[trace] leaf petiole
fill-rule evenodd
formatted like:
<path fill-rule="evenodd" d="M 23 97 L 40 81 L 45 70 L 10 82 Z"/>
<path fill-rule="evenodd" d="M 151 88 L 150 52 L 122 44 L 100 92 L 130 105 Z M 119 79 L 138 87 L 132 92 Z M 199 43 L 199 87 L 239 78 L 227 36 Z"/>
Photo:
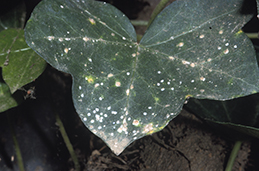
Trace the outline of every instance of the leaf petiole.
<path fill-rule="evenodd" d="M 242 141 L 236 141 L 230 155 L 225 171 L 232 171 L 232 168 L 237 155 L 239 150 L 240 150 L 241 144 L 242 146 Z"/>

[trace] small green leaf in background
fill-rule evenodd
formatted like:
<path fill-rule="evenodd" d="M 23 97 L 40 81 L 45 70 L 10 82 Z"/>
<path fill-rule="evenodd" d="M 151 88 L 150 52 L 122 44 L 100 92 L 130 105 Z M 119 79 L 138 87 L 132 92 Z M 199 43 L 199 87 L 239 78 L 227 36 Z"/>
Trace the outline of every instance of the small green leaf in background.
<path fill-rule="evenodd" d="M 1 78 L 3 79 L 1 83 L 2 88 L 2 92 L 0 96 L 1 101 L 0 112 L 2 112 L 17 105 L 23 100 L 22 93 L 16 93 L 18 89 L 27 84 L 31 82 L 35 79 L 45 70 L 46 62 L 40 57 L 26 44 L 24 36 L 24 31 L 22 28 L 24 24 L 25 20 L 25 11 L 24 6 L 19 6 L 19 8 L 16 8 L 6 14 L 0 15 L 0 56 Z"/>
<path fill-rule="evenodd" d="M 11 93 L 9 88 L 7 84 L 1 79 L 3 78 L 0 78 L 0 112 L 2 112 L 18 105 L 23 101 L 23 97 L 21 93 L 20 95 L 20 92 L 17 92 L 13 94 Z"/>
<path fill-rule="evenodd" d="M 28 83 L 29 83 L 39 76 L 45 69 L 45 61 L 36 54 L 26 43 L 24 37 L 24 31 L 21 29 L 8 29 L 0 32 L 0 49 L 2 53 L 0 53 L 0 67 L 2 67 L 2 72 L 3 78 L 9 87 L 12 94 L 18 89 Z"/>
<path fill-rule="evenodd" d="M 201 99 L 195 99 L 191 98 L 188 103 L 185 107 L 186 108 L 195 114 L 195 115 L 209 123 L 213 126 L 220 131 L 224 132 L 229 138 L 239 140 L 244 140 L 249 139 L 249 137 L 259 138 L 259 102 L 258 104 L 259 98 L 259 94 L 255 94 L 248 96 L 226 101 L 220 101 Z"/>
<path fill-rule="evenodd" d="M 252 15 L 242 15 L 238 12 L 242 4 L 242 0 L 218 1 L 196 0 L 183 0 L 174 2 L 161 12 L 153 22 L 140 42 L 136 42 L 136 33 L 128 18 L 118 10 L 108 4 L 91 0 L 44 0 L 36 7 L 26 26 L 25 36 L 28 45 L 54 67 L 62 71 L 70 73 L 73 77 L 73 85 L 72 89 L 74 105 L 83 122 L 93 133 L 102 138 L 115 153 L 119 154 L 133 141 L 144 136 L 158 131 L 164 128 L 171 119 L 178 115 L 187 97 L 204 98 L 220 100 L 225 100 L 258 92 L 259 77 L 254 49 L 251 42 L 240 29 L 250 19 Z"/>

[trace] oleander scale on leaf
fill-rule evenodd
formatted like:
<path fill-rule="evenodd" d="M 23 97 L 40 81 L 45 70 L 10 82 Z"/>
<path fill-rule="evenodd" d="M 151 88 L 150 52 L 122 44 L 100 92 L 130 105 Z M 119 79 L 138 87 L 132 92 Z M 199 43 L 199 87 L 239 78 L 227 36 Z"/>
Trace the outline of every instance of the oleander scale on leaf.
<path fill-rule="evenodd" d="M 239 14 L 239 10 L 242 4 L 241 0 L 207 2 L 206 0 L 188 0 L 176 1 L 163 10 L 156 18 L 139 43 L 137 43 L 135 30 L 126 16 L 114 7 L 108 4 L 91 0 L 44 0 L 36 7 L 26 26 L 26 40 L 29 46 L 33 49 L 49 63 L 57 69 L 71 74 L 73 78 L 72 92 L 74 105 L 83 122 L 93 133 L 102 138 L 115 154 L 119 155 L 131 142 L 144 136 L 161 130 L 180 112 L 185 101 L 189 97 L 225 100 L 258 92 L 258 73 L 255 53 L 251 43 L 240 29 L 252 16 Z"/>

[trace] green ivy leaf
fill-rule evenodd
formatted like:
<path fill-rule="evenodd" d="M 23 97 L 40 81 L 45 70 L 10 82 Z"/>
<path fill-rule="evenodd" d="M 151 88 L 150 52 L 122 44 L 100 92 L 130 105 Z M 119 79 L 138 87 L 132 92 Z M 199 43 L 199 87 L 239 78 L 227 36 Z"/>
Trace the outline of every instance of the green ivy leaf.
<path fill-rule="evenodd" d="M 11 108 L 16 106 L 23 101 L 23 97 L 21 93 L 19 92 L 17 92 L 13 94 L 11 93 L 9 88 L 7 84 L 4 82 L 2 78 L 0 78 L 0 112 L 6 111 L 7 110 Z"/>
<path fill-rule="evenodd" d="M 243 140 L 249 138 L 247 135 L 257 138 L 259 138 L 259 117 L 258 119 L 259 113 L 259 94 L 255 94 L 226 101 L 220 101 L 201 99 L 195 99 L 191 98 L 188 103 L 185 107 L 192 112 L 198 117 L 203 119 L 214 126 L 219 130 L 223 131 L 226 135 L 232 139 Z"/>
<path fill-rule="evenodd" d="M 2 67 L 2 72 L 3 78 L 6 83 L 10 88 L 12 94 L 18 89 L 24 85 L 31 82 L 36 78 L 44 71 L 46 62 L 41 58 L 26 44 L 24 36 L 24 31 L 21 29 L 8 29 L 0 32 L 0 48 L 2 53 L 0 53 L 0 67 Z"/>
<path fill-rule="evenodd" d="M 44 0 L 36 7 L 26 27 L 26 40 L 29 46 L 33 49 L 49 63 L 59 70 L 70 73 L 73 77 L 73 85 L 72 89 L 74 105 L 83 122 L 93 133 L 102 138 L 115 153 L 119 154 L 133 141 L 144 136 L 158 131 L 165 127 L 169 121 L 175 117 L 181 110 L 186 97 L 206 98 L 220 100 L 225 100 L 258 92 L 258 71 L 253 46 L 240 29 L 251 17 L 238 14 L 242 1 L 232 0 L 227 2 L 222 0 L 215 1 L 199 0 L 183 0 L 174 2 L 160 13 L 149 28 L 140 43 L 136 43 L 136 32 L 127 17 L 112 6 L 108 4 L 91 0 Z"/>

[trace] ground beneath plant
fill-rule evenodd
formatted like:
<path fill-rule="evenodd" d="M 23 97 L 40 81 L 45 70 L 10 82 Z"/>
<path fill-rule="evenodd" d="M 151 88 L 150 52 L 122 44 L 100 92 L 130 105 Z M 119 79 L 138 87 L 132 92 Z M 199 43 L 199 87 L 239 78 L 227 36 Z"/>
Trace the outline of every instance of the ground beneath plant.
<path fill-rule="evenodd" d="M 55 118 L 55 113 L 61 117 L 68 135 L 80 161 L 81 170 L 86 171 L 159 171 L 186 171 L 190 170 L 195 171 L 223 171 L 233 146 L 234 141 L 228 139 L 192 114 L 184 110 L 160 132 L 145 137 L 134 142 L 118 156 L 113 154 L 103 141 L 90 132 L 82 123 L 76 113 L 72 103 L 71 90 L 72 78 L 67 74 L 58 71 L 48 66 L 44 73 L 32 83 L 24 88 L 29 89 L 35 86 L 35 95 L 36 99 L 29 98 L 20 106 L 3 113 L 0 116 L 0 170 L 7 171 L 18 170 L 17 160 L 15 153 L 12 137 L 12 126 L 16 135 L 22 153 L 26 171 L 63 171 L 68 170 L 73 171 L 74 165 L 58 129 Z M 246 171 L 259 170 L 257 159 L 259 153 L 258 140 L 243 143 L 235 162 L 233 171 Z M 129 0 L 129 2 L 123 1 L 128 4 L 119 4 L 118 6 L 131 6 L 135 9 L 130 11 L 127 7 L 125 12 L 131 19 L 148 20 L 153 9 L 160 0 Z M 136 31 L 140 34 L 144 34 L 145 27 L 138 27 Z"/>

